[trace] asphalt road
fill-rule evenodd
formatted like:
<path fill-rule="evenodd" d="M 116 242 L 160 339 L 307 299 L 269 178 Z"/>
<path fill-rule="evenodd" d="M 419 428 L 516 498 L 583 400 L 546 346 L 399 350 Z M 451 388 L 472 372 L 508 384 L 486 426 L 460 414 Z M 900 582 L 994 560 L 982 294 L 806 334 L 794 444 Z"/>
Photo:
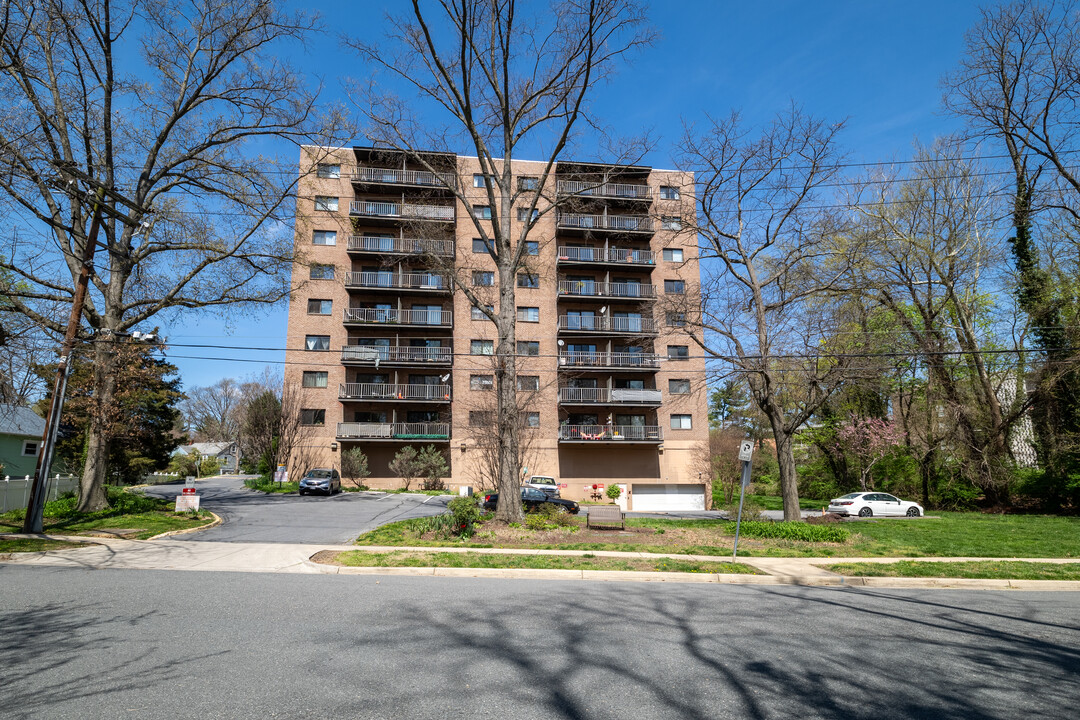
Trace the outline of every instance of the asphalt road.
<path fill-rule="evenodd" d="M 270 542 L 316 544 L 341 544 L 351 542 L 360 534 L 392 521 L 440 514 L 445 511 L 449 496 L 436 496 L 370 493 L 342 493 L 332 496 L 300 496 L 296 494 L 267 494 L 246 489 L 241 479 L 224 478 L 199 481 L 196 486 L 201 497 L 199 505 L 220 515 L 224 522 L 220 526 L 176 538 L 193 541 L 241 542 Z M 181 484 L 148 487 L 146 493 L 172 498 L 180 493 Z"/>
<path fill-rule="evenodd" d="M 3 720 L 125 718 L 647 718 L 651 719 L 782 718 L 942 718 L 960 720 L 1073 717 L 1080 694 L 1080 597 L 1074 593 L 851 589 L 399 577 L 61 569 L 0 565 L 0 716 Z"/>

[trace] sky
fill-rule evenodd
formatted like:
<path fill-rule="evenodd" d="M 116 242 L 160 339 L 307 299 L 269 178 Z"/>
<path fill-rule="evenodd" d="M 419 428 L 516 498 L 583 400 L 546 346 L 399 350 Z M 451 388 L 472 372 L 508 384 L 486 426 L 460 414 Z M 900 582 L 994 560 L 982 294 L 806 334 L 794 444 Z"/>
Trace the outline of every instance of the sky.
<path fill-rule="evenodd" d="M 616 135 L 633 136 L 648 130 L 656 139 L 656 148 L 642 162 L 657 168 L 673 168 L 672 151 L 685 123 L 698 123 L 708 116 L 725 116 L 737 109 L 747 123 L 760 124 L 794 101 L 814 116 L 847 123 L 840 140 L 851 162 L 886 162 L 910 158 L 916 138 L 925 143 L 960 129 L 958 121 L 942 112 L 940 82 L 962 57 L 965 32 L 979 20 L 981 3 L 958 0 L 797 0 L 759 0 L 750 3 L 715 0 L 655 1 L 649 14 L 661 37 L 655 45 L 641 52 L 594 96 L 593 107 Z M 225 319 L 210 311 L 184 316 L 160 328 L 170 345 L 167 356 L 178 368 L 185 388 L 210 385 L 225 377 L 242 378 L 261 373 L 267 365 L 280 369 L 284 354 L 287 307 L 283 305 Z M 386 33 L 385 10 L 407 9 L 405 2 L 324 1 L 317 7 L 331 32 L 289 59 L 324 85 L 327 100 L 343 99 L 345 79 L 366 79 L 370 74 L 352 52 L 340 46 L 336 32 L 375 42 Z M 587 148 L 580 148 L 574 156 L 588 159 Z"/>

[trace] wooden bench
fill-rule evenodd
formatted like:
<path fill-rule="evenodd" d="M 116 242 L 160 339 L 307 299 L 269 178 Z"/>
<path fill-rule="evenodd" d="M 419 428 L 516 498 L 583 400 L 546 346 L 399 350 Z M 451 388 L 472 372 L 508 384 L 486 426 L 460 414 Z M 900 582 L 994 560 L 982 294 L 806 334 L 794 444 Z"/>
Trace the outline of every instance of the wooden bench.
<path fill-rule="evenodd" d="M 596 506 L 589 506 L 587 514 L 587 528 L 599 525 L 610 527 L 617 525 L 621 529 L 625 529 L 624 516 L 619 506 L 615 505 L 600 505 Z"/>

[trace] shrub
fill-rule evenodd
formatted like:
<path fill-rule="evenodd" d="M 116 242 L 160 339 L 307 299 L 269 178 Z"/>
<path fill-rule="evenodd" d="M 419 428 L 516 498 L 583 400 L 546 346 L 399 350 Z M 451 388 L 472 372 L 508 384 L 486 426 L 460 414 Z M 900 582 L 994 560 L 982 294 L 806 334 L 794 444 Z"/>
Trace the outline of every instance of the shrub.
<path fill-rule="evenodd" d="M 744 523 L 748 521 L 767 521 L 767 517 L 763 514 L 764 508 L 760 505 L 748 499 L 744 499 L 742 519 Z M 720 509 L 725 513 L 725 517 L 734 522 L 738 517 L 739 503 L 737 499 Z"/>
<path fill-rule="evenodd" d="M 442 478 L 449 474 L 449 470 L 444 453 L 433 445 L 428 445 L 421 449 L 417 459 L 421 467 L 421 473 L 425 478 L 422 486 L 422 490 L 445 490 L 446 486 Z"/>
<path fill-rule="evenodd" d="M 622 493 L 622 489 L 619 485 L 612 483 L 607 486 L 605 493 L 607 497 L 613 501 L 617 501 Z"/>
<path fill-rule="evenodd" d="M 422 468 L 419 461 L 418 454 L 415 448 L 411 446 L 403 446 L 395 455 L 389 464 L 390 471 L 402 479 L 403 489 L 409 490 L 411 484 L 422 472 Z"/>
<path fill-rule="evenodd" d="M 354 481 L 363 479 L 370 476 L 370 472 L 368 458 L 361 448 L 357 447 L 343 452 L 341 458 L 341 475 Z"/>
<path fill-rule="evenodd" d="M 481 509 L 479 496 L 459 496 L 449 502 L 448 509 L 453 520 L 454 532 L 464 538 L 471 537 L 475 531 L 475 525 L 481 521 L 483 513 Z"/>
<path fill-rule="evenodd" d="M 745 537 L 772 538 L 794 540 L 808 542 L 832 542 L 841 543 L 846 541 L 850 535 L 849 531 L 839 527 L 824 525 L 813 525 L 801 522 L 772 522 L 748 521 L 744 520 L 741 524 L 740 534 Z M 730 529 L 734 532 L 734 523 L 729 523 Z"/>

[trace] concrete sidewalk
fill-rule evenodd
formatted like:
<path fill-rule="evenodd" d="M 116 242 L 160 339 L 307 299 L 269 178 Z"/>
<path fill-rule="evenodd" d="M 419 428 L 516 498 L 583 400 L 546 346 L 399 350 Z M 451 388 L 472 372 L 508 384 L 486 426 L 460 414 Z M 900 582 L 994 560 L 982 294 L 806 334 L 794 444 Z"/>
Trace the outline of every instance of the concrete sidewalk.
<path fill-rule="evenodd" d="M 783 558 L 743 557 L 738 561 L 767 574 L 762 575 L 730 574 L 468 568 L 411 568 L 343 567 L 314 563 L 309 559 L 319 551 L 412 552 L 441 552 L 512 555 L 550 555 L 650 559 L 670 558 L 701 562 L 729 562 L 728 556 L 602 551 L 548 550 L 493 548 L 416 547 L 213 542 L 192 543 L 165 538 L 144 541 L 52 535 L 36 536 L 9 534 L 2 538 L 39 537 L 85 543 L 88 547 L 49 551 L 0 555 L 0 563 L 53 567 L 99 569 L 140 569 L 245 572 L 476 577 L 585 579 L 589 580 L 826 586 L 863 586 L 870 587 L 1056 590 L 1080 591 L 1080 581 L 996 580 L 929 578 L 847 577 L 832 573 L 820 566 L 844 562 L 893 562 L 904 560 L 927 562 L 1017 560 L 1054 563 L 1079 562 L 1071 559 L 998 558 Z"/>

